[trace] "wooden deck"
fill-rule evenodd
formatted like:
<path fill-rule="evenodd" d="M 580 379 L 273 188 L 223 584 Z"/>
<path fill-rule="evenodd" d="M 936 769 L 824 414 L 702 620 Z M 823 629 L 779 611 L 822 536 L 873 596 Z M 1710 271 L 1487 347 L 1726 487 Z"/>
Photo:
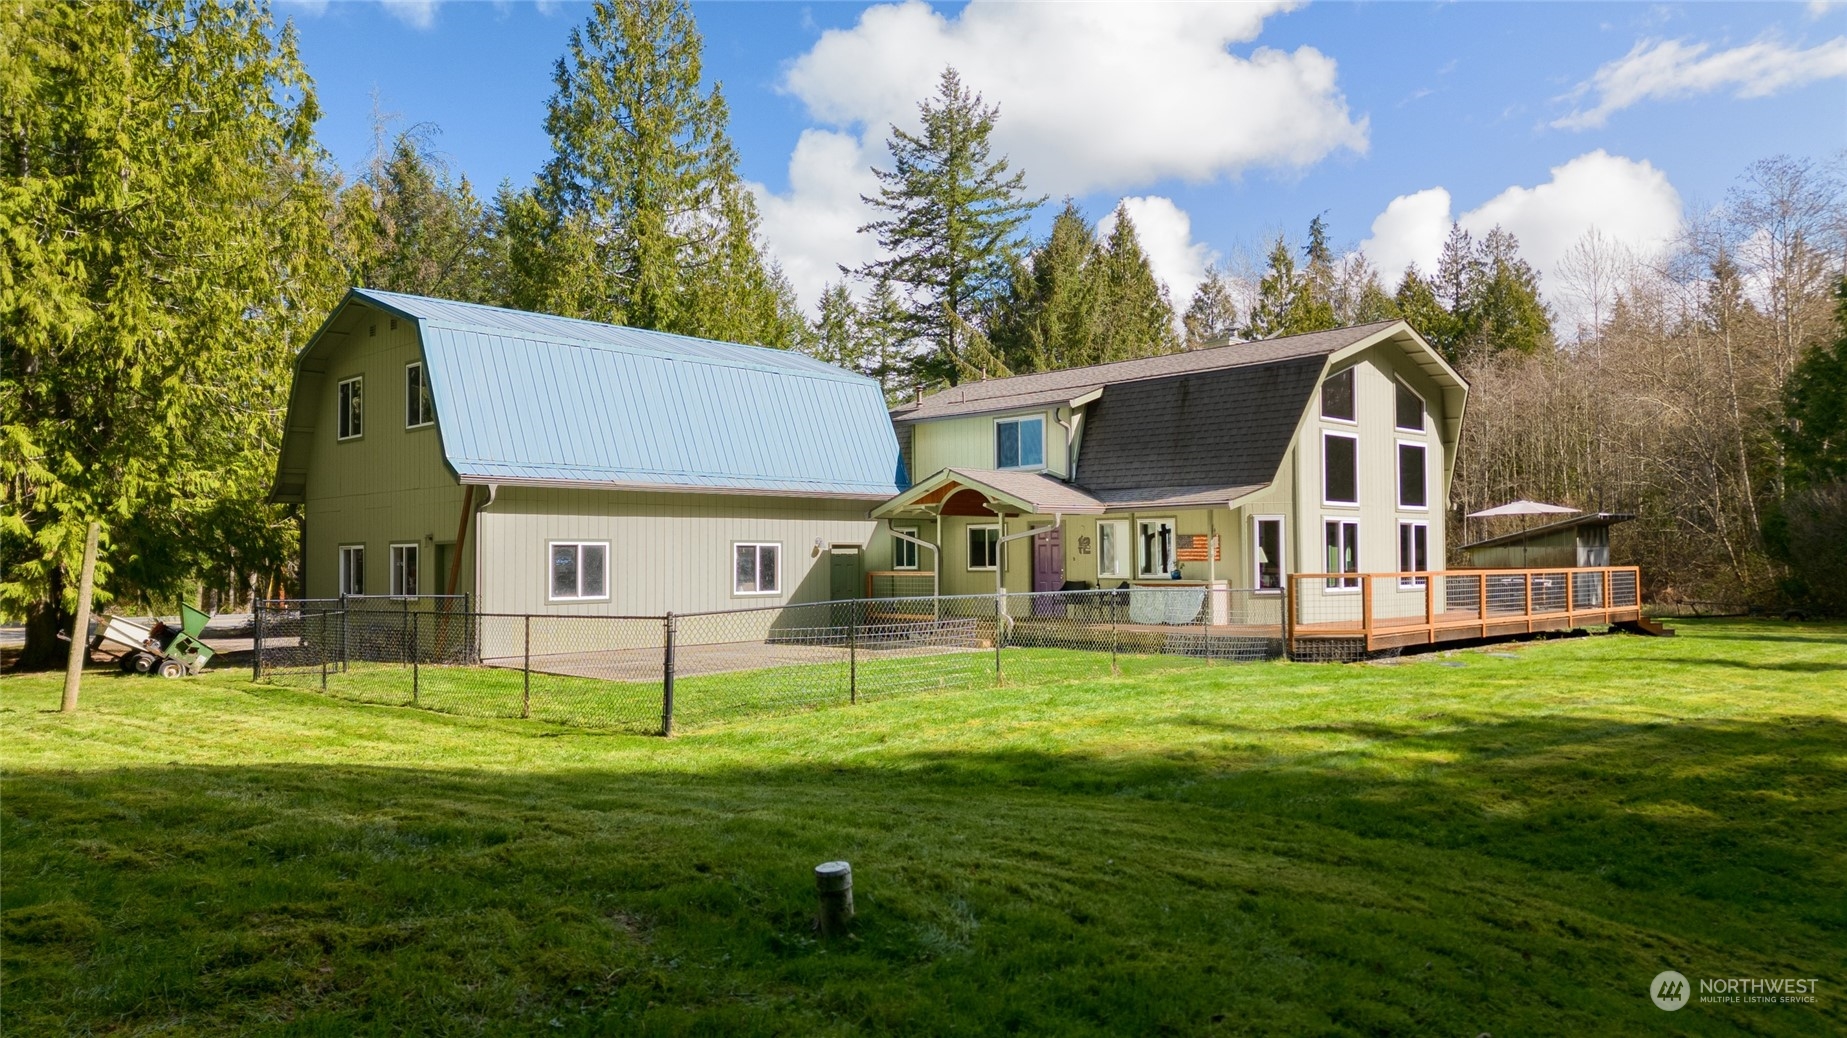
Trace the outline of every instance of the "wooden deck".
<path fill-rule="evenodd" d="M 1293 655 L 1316 642 L 1355 641 L 1364 652 L 1412 646 L 1560 631 L 1642 624 L 1639 571 L 1636 567 L 1584 567 L 1576 568 L 1508 570 L 1455 570 L 1429 573 L 1291 574 L 1284 636 Z M 1404 611 L 1407 594 L 1414 596 L 1421 590 L 1422 613 Z"/>

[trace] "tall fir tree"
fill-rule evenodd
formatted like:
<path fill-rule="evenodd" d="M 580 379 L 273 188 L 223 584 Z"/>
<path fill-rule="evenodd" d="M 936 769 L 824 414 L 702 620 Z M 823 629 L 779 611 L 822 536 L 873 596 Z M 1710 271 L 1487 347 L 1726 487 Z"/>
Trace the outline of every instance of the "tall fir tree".
<path fill-rule="evenodd" d="M 1784 417 L 1777 431 L 1778 440 L 1785 453 L 1788 488 L 1794 490 L 1847 482 L 1847 278 L 1838 279 L 1835 292 L 1835 334 L 1832 342 L 1817 344 L 1804 353 L 1785 386 L 1782 395 Z"/>
<path fill-rule="evenodd" d="M 1552 348 L 1551 312 L 1540 296 L 1538 272 L 1519 255 L 1517 238 L 1497 225 L 1480 242 L 1474 267 L 1477 279 L 1468 292 L 1465 310 L 1470 339 L 1464 344 L 1465 352 L 1490 354 L 1508 351 L 1529 354 Z"/>
<path fill-rule="evenodd" d="M 1420 272 L 1414 263 L 1405 269 L 1392 301 L 1396 316 L 1405 321 L 1452 363 L 1457 360 L 1451 328 L 1452 320 L 1450 313 L 1439 298 L 1431 281 Z"/>
<path fill-rule="evenodd" d="M 1208 267 L 1205 278 L 1197 286 L 1182 320 L 1184 331 L 1184 346 L 1189 350 L 1224 344 L 1235 335 L 1238 327 L 1236 305 L 1226 272 L 1219 266 Z"/>
<path fill-rule="evenodd" d="M 885 216 L 859 229 L 875 236 L 884 256 L 855 270 L 860 277 L 891 282 L 905 299 L 907 336 L 930 347 L 916 358 L 917 378 L 955 382 L 966 376 L 960 354 L 963 333 L 1005 289 L 1014 264 L 1025 245 L 1021 230 L 1042 198 L 1027 198 L 1023 171 L 1010 172 L 1007 158 L 993 156 L 990 138 L 999 112 L 966 86 L 953 68 L 944 68 L 936 95 L 919 103 L 921 131 L 914 134 L 892 125 L 887 144 L 893 158 L 893 168 L 875 170 L 880 191 L 863 200 Z"/>
<path fill-rule="evenodd" d="M 888 281 L 879 280 L 858 307 L 855 324 L 867 365 L 865 373 L 879 381 L 883 387 L 888 401 L 894 403 L 903 396 L 910 374 L 914 369 L 914 348 L 907 329 L 907 314 L 896 291 Z"/>
<path fill-rule="evenodd" d="M 1240 333 L 1243 338 L 1257 340 L 1287 334 L 1291 310 L 1299 290 L 1300 276 L 1297 271 L 1292 251 L 1284 237 L 1279 234 L 1268 253 L 1266 270 L 1259 283 L 1258 291 Z"/>
<path fill-rule="evenodd" d="M 1166 287 L 1154 274 L 1126 206 L 1119 204 L 1100 264 L 1098 336 L 1103 362 L 1173 353 L 1180 348 L 1173 307 Z"/>
<path fill-rule="evenodd" d="M 1336 263 L 1324 218 L 1318 215 L 1311 220 L 1308 240 L 1303 250 L 1305 262 L 1288 305 L 1282 334 L 1298 334 L 1329 329 L 1338 326 L 1335 307 L 1336 283 Z"/>
<path fill-rule="evenodd" d="M 852 371 L 864 373 L 867 367 L 863 341 L 859 334 L 859 310 L 846 285 L 842 283 L 830 283 L 823 289 L 807 352 L 817 359 Z"/>
<path fill-rule="evenodd" d="M 364 173 L 341 192 L 339 228 L 344 239 L 342 253 L 352 283 L 366 287 L 475 302 L 493 302 L 488 266 L 489 218 L 466 178 L 453 178 L 428 145 L 435 128 L 422 124 L 398 134 L 374 156 Z"/>
<path fill-rule="evenodd" d="M 1099 288 L 1095 265 L 1101 249 L 1093 230 L 1073 201 L 1067 198 L 1044 243 L 1037 247 L 1011 277 L 1009 294 L 992 319 L 990 337 L 1010 368 L 1017 372 L 1048 371 L 1094 363 L 1100 352 L 1097 345 Z"/>
<path fill-rule="evenodd" d="M 801 325 L 786 285 L 759 249 L 755 204 L 736 171 L 736 156 L 727 132 L 728 110 L 719 87 L 702 87 L 702 43 L 690 11 L 682 0 L 599 0 L 585 24 L 571 32 L 566 55 L 557 62 L 546 122 L 554 151 L 536 185 L 535 198 L 546 219 L 515 244 L 550 252 L 547 262 L 527 264 L 531 282 L 520 286 L 533 300 L 576 316 L 692 335 L 786 347 L 797 343 Z"/>
<path fill-rule="evenodd" d="M 0 6 L 0 106 L 1 134 L 0 275 L 0 559 L 0 613 L 27 623 L 22 666 L 62 663 L 69 646 L 54 636 L 70 624 L 87 523 L 101 522 L 98 593 L 169 604 L 202 573 L 274 577 L 295 554 L 294 524 L 267 499 L 295 351 L 337 297 L 341 274 L 332 261 L 332 189 L 311 131 L 318 111 L 291 26 L 275 26 L 262 6 L 168 0 Z"/>

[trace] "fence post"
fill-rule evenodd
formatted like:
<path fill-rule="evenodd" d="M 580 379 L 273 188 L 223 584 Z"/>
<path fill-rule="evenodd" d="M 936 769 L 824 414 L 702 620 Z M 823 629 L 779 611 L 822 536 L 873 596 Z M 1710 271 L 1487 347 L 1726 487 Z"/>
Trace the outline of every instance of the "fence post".
<path fill-rule="evenodd" d="M 1365 652 L 1372 652 L 1373 626 L 1372 573 L 1360 575 L 1362 635 L 1363 648 Z"/>
<path fill-rule="evenodd" d="M 1110 649 L 1111 673 L 1113 677 L 1120 677 L 1120 672 L 1118 662 L 1118 621 L 1117 616 L 1118 600 L 1121 591 L 1110 591 L 1108 595 L 1110 622 Z"/>
<path fill-rule="evenodd" d="M 1488 628 L 1487 620 L 1489 615 L 1488 600 L 1487 574 L 1484 570 L 1477 573 L 1478 587 L 1478 607 L 1480 619 L 1480 636 L 1486 639 Z M 1526 579 L 1530 581 L 1531 576 L 1530 572 L 1525 575 Z"/>
<path fill-rule="evenodd" d="M 1295 613 L 1296 608 L 1295 593 L 1296 581 L 1294 575 L 1286 573 L 1282 575 L 1282 619 L 1281 630 L 1283 639 L 1284 659 L 1294 659 L 1294 629 L 1296 620 Z"/>
<path fill-rule="evenodd" d="M 260 681 L 262 674 L 262 662 L 264 650 L 264 632 L 263 623 L 264 603 L 263 599 L 257 599 L 253 604 L 254 632 L 253 658 L 252 662 L 253 670 L 253 682 Z"/>
<path fill-rule="evenodd" d="M 348 611 L 344 596 L 342 596 L 341 603 L 340 618 L 341 622 L 340 627 L 341 658 L 340 673 L 346 673 L 350 668 L 349 631 Z"/>
<path fill-rule="evenodd" d="M 320 616 L 319 630 L 317 639 L 320 649 L 320 681 L 321 691 L 325 692 L 327 688 L 327 679 L 330 648 L 328 643 L 326 615 L 324 611 Z"/>
<path fill-rule="evenodd" d="M 522 669 L 522 711 L 520 715 L 522 719 L 530 718 L 530 637 L 531 615 L 527 613 L 523 618 L 524 623 Z"/>
<path fill-rule="evenodd" d="M 676 621 L 673 612 L 667 612 L 664 618 L 664 658 L 662 736 L 667 737 L 672 736 L 672 727 L 674 707 L 674 648 L 676 628 Z"/>
<path fill-rule="evenodd" d="M 849 704 L 857 704 L 857 651 L 858 603 L 848 603 L 849 615 L 848 634 L 849 646 Z"/>
<path fill-rule="evenodd" d="M 1004 635 L 1004 628 L 1005 600 L 998 593 L 996 599 L 996 612 L 994 633 L 995 661 L 995 677 L 997 687 L 1004 685 L 1004 681 L 1002 673 L 1002 646 Z"/>
<path fill-rule="evenodd" d="M 413 706 L 419 702 L 420 694 L 420 682 L 418 634 L 420 624 L 408 621 L 408 603 L 407 601 L 405 614 L 409 629 L 409 644 L 413 674 Z"/>

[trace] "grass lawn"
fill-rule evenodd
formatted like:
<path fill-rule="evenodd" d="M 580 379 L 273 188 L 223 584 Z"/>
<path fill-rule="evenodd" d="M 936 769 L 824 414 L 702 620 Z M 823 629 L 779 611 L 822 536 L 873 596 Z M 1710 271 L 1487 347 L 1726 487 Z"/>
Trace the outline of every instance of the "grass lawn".
<path fill-rule="evenodd" d="M 1847 1032 L 1847 626 L 1680 621 L 1680 638 L 1605 637 L 1447 654 L 1387 665 L 1193 665 L 1070 680 L 1049 666 L 1034 680 L 703 726 L 672 740 L 527 721 L 471 718 L 340 700 L 222 673 L 183 683 L 92 673 L 78 716 L 56 715 L 57 677 L 6 677 L 0 690 L 0 1033 L 29 1034 L 1481 1034 L 1814 1034 Z M 1645 987 L 1664 968 L 1699 977 L 1819 977 L 1815 1004 L 1693 1004 L 1669 1016 L 1651 1005 Z M 859 920 L 853 939 L 822 943 L 811 933 L 812 865 L 836 857 L 853 862 Z"/>

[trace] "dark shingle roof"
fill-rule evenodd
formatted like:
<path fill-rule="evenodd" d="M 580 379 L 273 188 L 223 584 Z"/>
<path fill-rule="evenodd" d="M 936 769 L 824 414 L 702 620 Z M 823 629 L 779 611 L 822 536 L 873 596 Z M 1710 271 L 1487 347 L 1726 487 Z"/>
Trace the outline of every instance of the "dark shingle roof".
<path fill-rule="evenodd" d="M 1112 504 L 1226 501 L 1272 482 L 1317 384 L 1326 359 L 1321 352 L 1273 362 L 1114 385 L 1088 411 L 1075 481 Z"/>
<path fill-rule="evenodd" d="M 1269 364 L 1300 358 L 1322 358 L 1397 323 L 1387 321 L 1325 331 L 1159 356 L 974 382 L 946 389 L 912 403 L 902 404 L 892 410 L 893 421 L 909 422 L 1062 403 L 1100 387 L 1143 380 Z"/>

